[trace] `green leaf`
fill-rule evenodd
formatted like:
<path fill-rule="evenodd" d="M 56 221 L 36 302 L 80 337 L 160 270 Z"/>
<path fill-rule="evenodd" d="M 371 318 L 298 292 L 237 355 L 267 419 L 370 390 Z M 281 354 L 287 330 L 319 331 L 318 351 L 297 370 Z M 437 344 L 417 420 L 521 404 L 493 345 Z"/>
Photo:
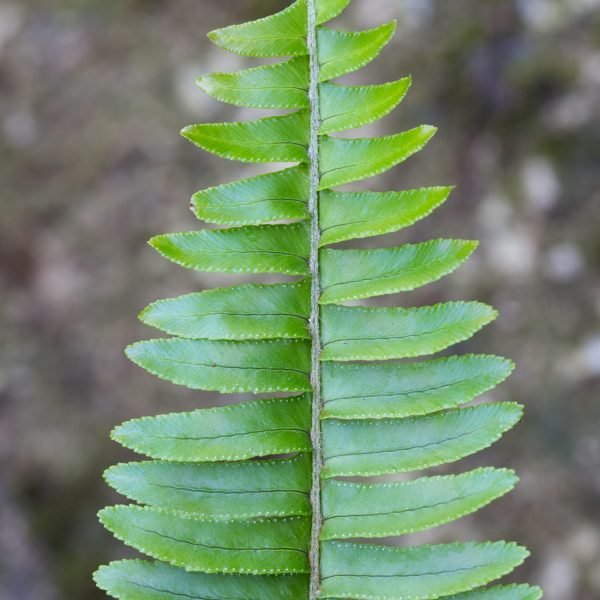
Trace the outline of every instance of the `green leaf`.
<path fill-rule="evenodd" d="M 321 252 L 321 268 L 322 294 L 320 300 L 322 304 L 336 303 L 412 290 L 439 279 L 453 271 L 470 256 L 477 246 L 478 242 L 441 239 L 418 244 L 409 244 L 398 247 L 369 250 L 362 249 L 334 250 L 326 249 Z"/>
<path fill-rule="evenodd" d="M 453 188 L 447 187 L 436 187 L 396 192 L 337 192 L 326 189 L 320 193 L 321 246 L 348 240 L 375 236 L 393 232 L 407 227 L 427 216 L 447 199 Z"/>
<path fill-rule="evenodd" d="M 302 573 L 308 570 L 307 545 L 310 523 L 307 517 L 269 518 L 239 521 L 219 521 L 204 519 L 189 514 L 152 508 L 132 506 L 116 506 L 100 510 L 99 517 L 104 526 L 123 542 L 151 557 L 191 571 L 258 574 L 277 573 Z"/>
<path fill-rule="evenodd" d="M 197 83 L 208 95 L 226 103 L 244 107 L 271 109 L 285 109 L 304 108 L 308 107 L 308 61 L 306 57 L 299 57 L 281 63 L 252 68 L 234 73 L 214 73 L 205 75 L 197 79 Z"/>
<path fill-rule="evenodd" d="M 324 477 L 347 476 L 369 476 L 418 470 L 458 460 L 489 446 L 500 438 L 502 434 L 512 428 L 522 416 L 522 406 L 513 403 L 482 404 L 472 408 L 453 410 L 407 419 L 367 421 L 337 421 L 327 420 L 323 422 Z"/>
<path fill-rule="evenodd" d="M 196 124 L 184 128 L 181 133 L 187 139 L 208 152 L 227 159 L 253 163 L 274 162 L 306 162 L 309 133 L 308 111 L 299 111 L 289 115 L 269 117 L 247 122 Z"/>
<path fill-rule="evenodd" d="M 323 350 L 320 359 L 341 361 L 362 360 L 380 360 L 421 356 L 438 352 L 470 337 L 485 325 L 496 318 L 497 312 L 487 305 L 477 302 L 449 302 L 433 306 L 414 308 L 395 308 L 353 307 L 326 305 L 322 307 L 322 330 Z"/>
<path fill-rule="evenodd" d="M 396 29 L 396 22 L 394 21 L 369 30 L 358 32 L 348 32 L 338 31 L 322 27 L 317 29 L 318 56 L 320 65 L 320 81 L 324 82 L 358 70 L 376 58 L 393 36 Z"/>
<path fill-rule="evenodd" d="M 408 77 L 395 82 L 387 83 L 380 85 L 356 86 L 343 86 L 324 82 L 320 86 L 320 97 L 321 121 L 320 134 L 328 134 L 352 129 L 363 126 L 378 120 L 391 112 L 402 100 L 410 87 L 412 80 Z"/>
<path fill-rule="evenodd" d="M 316 0 L 316 11 L 317 9 L 316 21 L 318 25 L 329 21 L 338 16 L 347 8 L 351 1 L 352 0 Z"/>
<path fill-rule="evenodd" d="M 222 340 L 268 339 L 279 338 L 310 338 L 308 330 L 308 317 L 310 310 L 310 285 L 308 280 L 290 284 L 264 285 L 246 285 L 228 288 L 214 289 L 156 302 L 148 306 L 140 315 L 140 319 L 145 323 L 171 334 L 187 338 Z"/>
<path fill-rule="evenodd" d="M 348 139 L 323 136 L 320 146 L 320 160 L 322 174 L 319 187 L 320 190 L 331 188 L 355 181 L 365 179 L 384 172 L 403 161 L 413 154 L 419 151 L 435 134 L 436 128 L 429 126 L 421 126 L 411 130 L 382 138 L 366 138 Z"/>
<path fill-rule="evenodd" d="M 109 566 L 103 566 L 93 575 L 98 586 L 112 596 L 124 600 L 173 600 L 177 598 L 199 599 L 256 600 L 257 598 L 273 600 L 296 600 L 308 594 L 308 578 L 304 575 L 252 575 L 195 573 L 161 563 L 136 560 L 112 562 Z"/>
<path fill-rule="evenodd" d="M 255 401 L 235 405 L 148 417 L 130 420 L 114 429 L 112 438 L 127 448 L 155 459 L 183 462 L 194 462 L 237 461 L 256 457 L 310 451 L 310 397 L 306 394 L 295 397 Z"/>
<path fill-rule="evenodd" d="M 351 599 L 386 600 L 433 599 L 481 586 L 510 572 L 528 556 L 527 550 L 514 544 L 502 542 L 480 544 L 476 543 L 433 545 L 403 548 L 361 544 L 324 542 L 322 557 L 322 598 L 341 597 Z"/>
<path fill-rule="evenodd" d="M 356 364 L 322 363 L 322 387 L 324 408 L 322 414 L 323 418 L 350 419 L 396 418 L 423 415 L 455 407 L 471 401 L 483 393 L 491 389 L 508 377 L 514 367 L 511 361 L 496 356 L 474 355 L 465 355 L 420 362 L 392 364 Z"/>
<path fill-rule="evenodd" d="M 311 515 L 309 496 L 311 464 L 308 454 L 300 454 L 291 459 L 190 464 L 169 462 L 149 461 L 121 464 L 109 468 L 105 473 L 106 481 L 122 495 L 143 504 L 187 512 L 210 518 L 245 518 L 275 516 Z"/>
<path fill-rule="evenodd" d="M 288 219 L 304 219 L 308 218 L 307 201 L 309 193 L 308 174 L 305 166 L 297 166 L 280 171 L 206 189 L 195 194 L 192 200 L 192 208 L 198 217 L 210 223 L 236 225 L 248 225 Z"/>
<path fill-rule="evenodd" d="M 264 57 L 275 57 L 301 55 L 307 54 L 306 38 L 307 34 L 307 9 L 306 0 L 299 0 L 282 11 L 273 15 L 254 21 L 239 25 L 235 25 L 213 31 L 208 36 L 217 46 L 243 56 Z M 318 0 L 317 5 L 317 24 L 323 23 L 340 14 L 351 0 Z"/>
<path fill-rule="evenodd" d="M 256 393 L 299 391 L 309 391 L 310 355 L 310 345 L 307 341 L 292 340 L 235 342 L 176 339 L 158 339 L 139 342 L 128 347 L 126 353 L 131 360 L 154 375 L 180 385 L 195 389 L 233 393 L 251 392 Z"/>
<path fill-rule="evenodd" d="M 208 34 L 209 39 L 219 47 L 240 55 L 258 57 L 278 57 L 292 55 L 303 55 L 307 53 L 306 37 L 307 25 L 306 7 L 305 0 L 299 0 L 282 11 L 273 15 L 251 22 L 215 30 Z"/>
<path fill-rule="evenodd" d="M 510 491 L 518 481 L 513 471 L 490 469 L 475 470 L 458 476 L 429 477 L 401 483 L 361 484 L 327 480 L 323 489 L 323 506 L 324 522 L 321 539 L 367 538 L 395 536 L 412 533 L 447 523 L 477 510 Z"/>
<path fill-rule="evenodd" d="M 535 587 L 531 587 L 527 585 L 510 585 L 506 586 L 499 586 L 481 590 L 477 590 L 458 595 L 453 595 L 446 600 L 538 600 L 542 598 L 542 589 Z"/>
<path fill-rule="evenodd" d="M 303 275 L 308 273 L 309 238 L 304 222 L 286 225 L 266 225 L 218 230 L 203 230 L 184 233 L 176 233 L 156 236 L 148 243 L 166 258 L 184 267 L 207 272 L 246 273 L 281 273 L 291 275 Z"/>

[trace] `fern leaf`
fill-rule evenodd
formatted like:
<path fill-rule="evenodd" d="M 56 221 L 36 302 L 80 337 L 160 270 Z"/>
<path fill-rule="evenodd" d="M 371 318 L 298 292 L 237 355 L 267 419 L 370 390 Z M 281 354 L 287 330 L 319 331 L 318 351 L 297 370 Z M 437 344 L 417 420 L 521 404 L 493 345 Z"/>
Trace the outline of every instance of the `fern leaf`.
<path fill-rule="evenodd" d="M 274 162 L 304 162 L 307 158 L 309 114 L 303 110 L 290 115 L 271 117 L 248 122 L 234 123 L 199 124 L 186 127 L 182 131 L 183 136 L 201 148 L 218 156 L 232 160 L 255 163 Z"/>
<path fill-rule="evenodd" d="M 337 192 L 329 190 L 322 191 L 320 195 L 321 234 L 319 243 L 323 246 L 343 241 L 380 235 L 394 232 L 412 225 L 427 216 L 448 198 L 452 188 L 427 188 L 402 192 Z"/>
<path fill-rule="evenodd" d="M 308 183 L 306 167 L 298 166 L 281 171 L 207 189 L 194 195 L 192 202 L 192 207 L 198 217 L 210 223 L 236 225 L 262 224 L 271 221 L 290 219 L 306 219 L 308 215 L 307 209 Z"/>
<path fill-rule="evenodd" d="M 537 587 L 531 587 L 527 585 L 504 585 L 481 590 L 477 590 L 456 596 L 449 597 L 448 600 L 539 600 L 542 596 L 542 590 Z"/>
<path fill-rule="evenodd" d="M 522 414 L 520 405 L 512 403 L 483 404 L 476 407 L 459 410 L 452 410 L 414 418 L 372 421 L 368 420 L 344 421 L 328 420 L 323 423 L 323 477 L 350 476 L 370 476 L 419 470 L 458 460 L 490 446 L 518 422 Z"/>
<path fill-rule="evenodd" d="M 476 242 L 453 240 L 435 240 L 427 243 L 372 250 L 334 250 L 326 249 L 321 252 L 322 286 L 321 304 L 338 304 L 346 301 L 412 290 L 439 279 L 454 270 L 469 257 L 477 246 Z"/>
<path fill-rule="evenodd" d="M 140 319 L 145 323 L 173 335 L 195 339 L 232 340 L 292 338 L 309 338 L 308 321 L 310 309 L 310 291 L 306 280 L 295 284 L 257 285 L 249 285 L 210 290 L 156 302 L 147 307 L 140 315 Z"/>
<path fill-rule="evenodd" d="M 305 517 L 269 518 L 239 520 L 213 520 L 203 519 L 191 514 L 145 507 L 121 505 L 103 509 L 99 514 L 100 520 L 118 539 L 151 557 L 191 571 L 202 571 L 207 573 L 224 572 L 256 574 L 303 573 L 308 570 L 307 551 L 307 535 L 310 528 L 310 520 Z"/>
<path fill-rule="evenodd" d="M 328 480 L 323 487 L 323 507 L 324 521 L 321 539 L 372 538 L 394 536 L 412 533 L 446 523 L 473 512 L 510 491 L 518 481 L 511 470 L 481 469 L 457 476 L 430 477 L 402 483 L 360 484 Z"/>
<path fill-rule="evenodd" d="M 151 373 L 174 383 L 196 389 L 229 393 L 251 392 L 256 393 L 296 391 L 306 391 L 309 387 L 310 360 L 308 343 L 297 340 L 284 340 L 241 342 L 194 340 L 174 338 L 151 340 L 134 344 L 127 349 L 127 357 Z"/>
<path fill-rule="evenodd" d="M 386 171 L 420 150 L 435 133 L 436 128 L 428 126 L 421 126 L 409 131 L 381 138 L 349 139 L 326 137 L 322 140 L 320 147 L 320 159 L 322 167 L 322 172 L 319 189 L 321 190 L 368 178 Z"/>
<path fill-rule="evenodd" d="M 307 31 L 308 27 L 307 8 L 307 0 L 299 0 L 275 15 L 244 24 L 227 27 L 209 33 L 209 38 L 218 46 L 237 54 L 256 57 L 276 57 L 292 55 L 307 55 Z M 318 0 L 316 7 L 316 23 L 321 24 L 335 17 L 345 9 L 351 0 Z"/>
<path fill-rule="evenodd" d="M 502 542 L 482 544 L 455 544 L 424 546 L 408 548 L 397 548 L 363 544 L 325 542 L 323 546 L 323 598 L 341 597 L 350 599 L 383 600 L 433 599 L 450 594 L 465 591 L 483 585 L 508 573 L 522 562 L 529 555 L 525 549 L 515 545 Z"/>
<path fill-rule="evenodd" d="M 493 356 L 466 355 L 420 362 L 393 364 L 357 364 L 323 363 L 323 417 L 341 419 L 375 419 L 424 415 L 468 403 L 484 392 L 492 389 L 507 377 L 513 369 L 513 364 L 505 359 Z"/>
<path fill-rule="evenodd" d="M 367 31 L 357 32 L 345 32 L 322 28 L 317 29 L 317 43 L 320 72 L 319 78 L 321 82 L 327 81 L 358 70 L 376 58 L 391 39 L 396 29 L 396 22 L 391 22 Z"/>
<path fill-rule="evenodd" d="M 261 456 L 307 451 L 311 448 L 308 436 L 310 425 L 310 398 L 306 395 L 294 397 L 250 402 L 242 404 L 184 413 L 177 413 L 131 420 L 113 430 L 113 438 L 125 446 L 152 458 L 174 461 L 234 461 Z"/>
<path fill-rule="evenodd" d="M 542 590 L 536 587 L 532 587 L 525 585 L 511 585 L 507 586 L 499 586 L 490 588 L 483 590 L 477 590 L 454 596 L 448 598 L 448 600 L 538 600 L 543 597 Z"/>
<path fill-rule="evenodd" d="M 273 65 L 257 67 L 234 73 L 215 73 L 205 75 L 197 79 L 197 85 L 210 96 L 223 102 L 242 107 L 282 109 L 305 108 L 309 106 L 307 95 L 309 79 L 309 66 L 306 57 L 299 57 Z"/>
<path fill-rule="evenodd" d="M 200 463 L 179 463 L 160 461 L 147 461 L 116 465 L 105 472 L 105 479 L 114 489 L 131 500 L 147 505 L 165 508 L 215 519 L 239 519 L 259 517 L 311 515 L 309 498 L 310 484 L 310 462 L 307 454 L 299 454 L 290 459 Z"/>
<path fill-rule="evenodd" d="M 320 134 L 329 134 L 356 128 L 373 122 L 390 113 L 404 98 L 410 86 L 411 78 L 404 78 L 398 81 L 379 85 L 361 86 L 343 86 L 324 82 L 320 87 L 321 109 L 321 119 Z"/>
<path fill-rule="evenodd" d="M 291 275 L 303 275 L 308 273 L 309 246 L 304 223 L 288 225 L 264 225 L 259 227 L 222 230 L 205 230 L 194 232 L 163 235 L 152 238 L 149 243 L 164 257 L 182 266 L 200 271 L 235 273 L 281 273 Z"/>
<path fill-rule="evenodd" d="M 496 311 L 486 305 L 476 302 L 452 302 L 429 307 L 403 309 L 399 308 L 346 307 L 329 305 L 324 306 L 322 310 L 323 332 L 323 345 L 322 360 L 348 361 L 355 360 L 384 360 L 394 358 L 416 357 L 437 352 L 470 337 L 483 326 L 497 317 Z"/>
<path fill-rule="evenodd" d="M 378 138 L 334 137 L 338 133 L 378 121 L 399 105 L 411 85 L 410 77 L 373 85 L 341 85 L 330 80 L 360 69 L 378 56 L 395 32 L 395 22 L 355 33 L 322 26 L 344 10 L 351 0 L 298 0 L 275 15 L 213 31 L 208 37 L 222 48 L 244 56 L 282 58 L 277 62 L 232 73 L 207 73 L 196 82 L 210 96 L 234 106 L 292 111 L 245 122 L 190 125 L 181 132 L 186 139 L 219 157 L 249 163 L 293 163 L 281 170 L 211 187 L 193 194 L 192 209 L 199 220 L 227 227 L 161 235 L 149 242 L 166 259 L 191 270 L 235 274 L 281 274 L 286 282 L 265 281 L 201 291 L 155 302 L 141 312 L 140 320 L 172 337 L 134 343 L 126 351 L 130 360 L 160 378 L 194 389 L 226 393 L 272 394 L 268 398 L 131 420 L 114 429 L 112 439 L 150 459 L 114 466 L 104 473 L 107 483 L 135 504 L 101 510 L 100 520 L 118 539 L 159 562 L 127 560 L 101 567 L 94 576 L 99 588 L 122 600 L 263 600 L 340 599 L 393 600 L 539 600 L 542 590 L 524 585 L 487 585 L 519 566 L 528 551 L 512 543 L 463 543 L 409 547 L 347 541 L 402 535 L 433 528 L 472 513 L 509 492 L 518 480 L 513 470 L 488 468 L 440 476 L 413 473 L 460 460 L 495 443 L 521 419 L 522 406 L 506 402 L 464 406 L 504 380 L 514 368 L 508 359 L 484 355 L 462 355 L 415 361 L 400 360 L 432 355 L 466 340 L 497 317 L 494 309 L 479 302 L 449 302 L 423 307 L 377 307 L 345 303 L 417 289 L 450 274 L 472 255 L 476 241 L 445 239 L 370 249 L 328 247 L 333 244 L 396 232 L 425 218 L 448 199 L 452 187 L 429 187 L 396 192 L 342 191 L 333 188 L 384 173 L 423 148 L 437 130 L 426 125 Z M 373 481 L 369 478 L 411 472 L 408 482 Z"/>
<path fill-rule="evenodd" d="M 274 600 L 295 600 L 306 596 L 308 589 L 306 577 L 299 575 L 230 575 L 190 572 L 163 563 L 135 560 L 128 560 L 112 563 L 99 569 L 94 576 L 97 585 L 115 598 L 127 600 L 172 600 L 176 598 L 208 598 L 236 600 L 255 600 L 259 598 Z"/>

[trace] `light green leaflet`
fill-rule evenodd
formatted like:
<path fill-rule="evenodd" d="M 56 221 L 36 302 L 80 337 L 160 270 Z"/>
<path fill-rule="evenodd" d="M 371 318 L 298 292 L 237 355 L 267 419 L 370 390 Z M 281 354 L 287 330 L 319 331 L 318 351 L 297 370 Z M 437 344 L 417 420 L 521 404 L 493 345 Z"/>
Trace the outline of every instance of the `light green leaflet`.
<path fill-rule="evenodd" d="M 208 74 L 197 79 L 198 86 L 211 96 L 223 102 L 239 106 L 255 108 L 274 108 L 279 109 L 308 108 L 309 104 L 307 96 L 309 77 L 309 65 L 306 57 L 298 57 L 285 62 L 253 68 L 235 73 L 218 73 Z"/>
<path fill-rule="evenodd" d="M 380 360 L 420 356 L 437 352 L 470 337 L 477 331 L 496 317 L 498 313 L 486 305 L 475 302 L 451 302 L 430 307 L 414 308 L 387 308 L 324 306 L 322 310 L 322 319 L 323 351 L 321 355 L 322 360 L 348 361 L 353 360 Z"/>
<path fill-rule="evenodd" d="M 306 517 L 266 518 L 239 521 L 207 520 L 191 514 L 152 508 L 133 506 L 115 506 L 100 511 L 100 518 L 103 524 L 121 540 L 154 558 L 165 561 L 190 571 L 246 573 L 303 573 L 308 569 L 306 540 L 311 521 Z"/>
<path fill-rule="evenodd" d="M 510 585 L 506 586 L 498 586 L 482 590 L 477 590 L 449 597 L 448 600 L 538 600 L 543 597 L 542 591 L 538 588 L 530 587 L 526 585 Z"/>
<path fill-rule="evenodd" d="M 307 55 L 307 45 L 306 40 L 308 28 L 307 5 L 307 0 L 298 0 L 284 10 L 274 15 L 252 22 L 240 25 L 235 25 L 211 32 L 208 37 L 218 46 L 240 55 L 274 57 L 292 55 Z M 321 24 L 332 19 L 341 13 L 348 5 L 351 0 L 317 0 L 316 5 L 316 23 Z"/>
<path fill-rule="evenodd" d="M 144 323 L 158 328 L 170 334 L 188 338 L 224 340 L 264 339 L 287 338 L 309 338 L 308 321 L 310 306 L 310 293 L 306 281 L 293 284 L 261 285 L 251 285 L 211 290 L 153 303 L 140 313 L 140 318 Z"/>
<path fill-rule="evenodd" d="M 507 377 L 513 369 L 513 364 L 508 360 L 494 356 L 476 355 L 466 355 L 428 361 L 407 363 L 363 364 L 325 363 L 323 367 L 323 417 L 328 418 L 348 419 L 404 417 L 428 414 L 469 402 L 484 392 L 493 388 Z"/>
<path fill-rule="evenodd" d="M 130 499 L 144 504 L 197 514 L 204 517 L 221 519 L 275 516 L 309 515 L 310 463 L 308 454 L 299 454 L 291 459 L 204 463 L 178 463 L 159 461 L 144 461 L 117 465 L 107 470 L 106 475 L 107 482 L 119 492 Z"/>
<path fill-rule="evenodd" d="M 447 411 L 425 416 L 401 420 L 359 421 L 325 421 L 323 425 L 324 455 L 323 477 L 346 476 L 369 476 L 418 470 L 458 460 L 490 446 L 506 431 L 513 427 L 521 417 L 522 409 L 518 404 L 508 403 L 486 404 L 471 408 Z"/>
<path fill-rule="evenodd" d="M 403 161 L 421 149 L 435 133 L 436 128 L 428 126 L 422 126 L 405 132 L 382 138 L 349 139 L 326 137 L 322 140 L 320 147 L 321 177 L 319 191 L 370 177 L 384 172 Z"/>
<path fill-rule="evenodd" d="M 528 551 L 507 542 L 390 546 L 380 539 L 427 530 L 469 515 L 509 492 L 518 481 L 514 471 L 486 466 L 457 474 L 435 475 L 420 471 L 452 463 L 494 444 L 520 420 L 523 407 L 513 402 L 468 404 L 503 381 L 514 368 L 510 359 L 470 354 L 430 357 L 468 339 L 497 316 L 493 308 L 477 301 L 454 301 L 419 307 L 403 296 L 392 306 L 366 305 L 366 299 L 412 291 L 449 275 L 470 257 L 478 242 L 442 238 L 368 248 L 334 244 L 397 232 L 425 218 L 445 202 L 453 189 L 447 186 L 380 192 L 335 189 L 390 170 L 424 147 L 436 131 L 433 126 L 413 124 L 407 131 L 376 137 L 336 135 L 381 120 L 401 103 L 412 84 L 409 77 L 359 86 L 333 80 L 373 62 L 393 36 L 395 21 L 357 32 L 339 30 L 327 23 L 349 6 L 351 0 L 297 0 L 272 16 L 214 31 L 208 35 L 217 46 L 243 56 L 275 58 L 235 73 L 209 73 L 197 78 L 198 86 L 211 97 L 234 106 L 288 111 L 242 122 L 194 124 L 181 131 L 186 139 L 217 156 L 247 163 L 278 163 L 258 175 L 222 182 L 194 194 L 191 207 L 198 219 L 221 227 L 155 236 L 149 243 L 163 257 L 190 270 L 232 274 L 232 283 L 210 291 L 191 286 L 187 294 L 154 302 L 141 311 L 140 320 L 169 337 L 136 342 L 125 351 L 131 360 L 157 377 L 192 389 L 227 394 L 252 394 L 204 408 L 160 415 L 132 419 L 114 429 L 112 439 L 146 459 L 110 467 L 105 481 L 134 504 L 101 510 L 100 521 L 123 543 L 157 561 L 125 560 L 99 568 L 94 577 L 99 587 L 120 600 L 437 600 L 540 600 L 541 589 L 492 583 L 522 563 Z M 386 477 L 408 472 L 406 480 Z"/>
<path fill-rule="evenodd" d="M 192 200 L 192 207 L 199 218 L 211 223 L 235 225 L 261 224 L 271 221 L 290 219 L 304 219 L 308 217 L 307 208 L 308 182 L 306 168 L 302 165 L 285 170 L 206 189 L 195 194 Z"/>
<path fill-rule="evenodd" d="M 193 340 L 174 338 L 150 340 L 136 343 L 127 348 L 127 355 L 131 360 L 150 372 L 162 378 L 190 388 L 229 393 L 247 392 L 260 393 L 280 391 L 304 391 L 309 389 L 310 360 L 308 354 L 308 342 L 296 340 L 287 341 L 283 340 L 244 342 Z"/>
<path fill-rule="evenodd" d="M 220 598 L 230 600 L 255 600 L 259 599 L 280 600 L 296 600 L 305 596 L 308 588 L 306 577 L 298 575 L 271 576 L 267 575 L 230 575 L 189 572 L 162 563 L 134 560 L 114 562 L 106 567 L 101 567 L 94 576 L 98 586 L 117 598 L 123 598 L 127 600 L 173 600 L 177 598 Z"/>
<path fill-rule="evenodd" d="M 310 450 L 308 435 L 310 424 L 310 398 L 306 395 L 296 397 L 258 401 L 185 413 L 176 413 L 154 417 L 146 417 L 126 422 L 114 430 L 113 437 L 126 447 L 151 457 L 164 460 L 189 462 L 208 461 L 235 461 L 256 457 Z"/>
<path fill-rule="evenodd" d="M 304 223 L 289 225 L 263 225 L 259 227 L 222 230 L 207 230 L 158 236 L 150 240 L 150 244 L 166 258 L 182 266 L 201 271 L 216 271 L 232 273 L 280 273 L 292 275 L 302 275 L 307 273 L 309 248 Z"/>
<path fill-rule="evenodd" d="M 346 301 L 412 290 L 436 280 L 453 271 L 471 255 L 478 243 L 456 240 L 435 240 L 419 244 L 410 244 L 395 248 L 385 248 L 374 250 L 332 250 L 326 249 L 321 252 L 322 285 L 321 304 L 340 303 Z"/>
<path fill-rule="evenodd" d="M 290 115 L 273 117 L 241 123 L 223 123 L 190 125 L 181 132 L 187 139 L 203 149 L 224 158 L 249 162 L 304 162 L 307 157 L 309 116 L 305 110 Z"/>
<path fill-rule="evenodd" d="M 324 522 L 321 539 L 372 538 L 394 536 L 411 533 L 443 524 L 475 511 L 511 490 L 518 480 L 511 470 L 480 469 L 463 475 L 425 478 L 403 483 L 361 484 L 329 480 L 325 482 L 323 489 L 323 508 Z"/>
<path fill-rule="evenodd" d="M 329 134 L 359 127 L 378 120 L 389 113 L 399 104 L 406 94 L 411 82 L 410 78 L 405 78 L 398 81 L 379 85 L 359 86 L 345 86 L 323 82 L 320 87 L 321 109 L 321 119 L 320 134 Z"/>
<path fill-rule="evenodd" d="M 482 544 L 454 544 L 408 548 L 398 548 L 361 544 L 325 542 L 323 550 L 323 597 L 328 598 L 336 597 L 379 600 L 412 598 L 431 599 L 483 585 L 507 573 L 520 564 L 529 555 L 526 550 L 518 546 L 502 542 Z"/>
<path fill-rule="evenodd" d="M 326 190 L 320 193 L 320 213 L 321 235 L 320 243 L 322 246 L 338 242 L 390 233 L 407 227 L 427 216 L 447 199 L 452 187 L 437 187 L 401 192 L 341 192 Z"/>

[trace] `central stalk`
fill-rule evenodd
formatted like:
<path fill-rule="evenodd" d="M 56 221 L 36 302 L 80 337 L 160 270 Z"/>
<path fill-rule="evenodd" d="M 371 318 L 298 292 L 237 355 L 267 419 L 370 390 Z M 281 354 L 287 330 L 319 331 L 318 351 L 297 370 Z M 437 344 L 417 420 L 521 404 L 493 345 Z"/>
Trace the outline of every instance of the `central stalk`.
<path fill-rule="evenodd" d="M 310 186 L 308 209 L 310 220 L 310 258 L 309 263 L 311 282 L 311 310 L 309 324 L 312 342 L 311 359 L 312 412 L 311 437 L 313 457 L 311 494 L 312 516 L 312 525 L 309 556 L 311 570 L 309 599 L 314 600 L 319 597 L 320 581 L 320 533 L 322 525 L 321 500 L 321 478 L 322 458 L 320 417 L 321 413 L 321 375 L 320 358 L 321 352 L 319 299 L 320 295 L 319 250 L 320 235 L 319 214 L 319 186 L 320 182 L 319 153 L 320 105 L 319 96 L 319 79 L 320 67 L 318 58 L 316 0 L 307 0 L 308 23 L 307 32 L 307 41 L 310 64 L 310 78 L 308 95 L 310 110 L 309 172 Z"/>

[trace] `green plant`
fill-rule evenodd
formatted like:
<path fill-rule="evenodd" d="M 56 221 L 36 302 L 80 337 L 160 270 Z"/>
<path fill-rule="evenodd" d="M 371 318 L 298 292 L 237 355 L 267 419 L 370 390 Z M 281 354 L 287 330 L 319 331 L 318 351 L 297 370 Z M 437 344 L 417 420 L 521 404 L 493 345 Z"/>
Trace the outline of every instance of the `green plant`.
<path fill-rule="evenodd" d="M 403 133 L 369 140 L 330 136 L 381 119 L 400 103 L 411 80 L 349 88 L 328 82 L 372 61 L 394 34 L 394 22 L 362 33 L 343 33 L 322 26 L 343 11 L 350 0 L 300 0 L 274 16 L 209 34 L 218 46 L 248 57 L 293 57 L 285 61 L 232 74 L 214 74 L 199 78 L 200 87 L 219 100 L 244 107 L 295 110 L 288 114 L 249 122 L 194 125 L 182 130 L 185 137 L 209 152 L 239 161 L 299 163 L 291 168 L 201 191 L 193 197 L 193 209 L 203 221 L 230 227 L 159 236 L 149 242 L 165 257 L 190 269 L 236 273 L 277 273 L 300 278 L 290 283 L 244 285 L 192 294 L 152 304 L 141 313 L 141 320 L 175 337 L 136 343 L 126 351 L 132 360 L 155 375 L 190 388 L 232 393 L 293 394 L 215 408 L 132 420 L 114 430 L 114 439 L 152 460 L 114 466 L 105 475 L 110 485 L 142 506 L 116 506 L 101 511 L 100 519 L 119 539 L 161 562 L 128 560 L 101 567 L 95 576 L 99 587 L 122 599 L 297 600 L 304 598 L 514 600 L 535 600 L 542 592 L 523 584 L 480 589 L 520 565 L 528 551 L 504 542 L 397 547 L 344 541 L 357 538 L 383 538 L 427 529 L 469 514 L 509 491 L 517 480 L 512 470 L 484 468 L 454 476 L 423 477 L 404 483 L 374 483 L 366 477 L 419 470 L 454 461 L 489 446 L 521 418 L 521 406 L 509 402 L 461 407 L 509 376 L 512 362 L 495 356 L 465 355 L 418 362 L 389 361 L 433 354 L 466 339 L 495 318 L 495 310 L 479 302 L 453 302 L 418 308 L 382 308 L 342 304 L 348 301 L 411 290 L 447 275 L 465 261 L 476 247 L 475 242 L 443 239 L 376 250 L 328 248 L 334 243 L 398 231 L 425 217 L 445 201 L 452 189 L 439 187 L 388 193 L 332 191 L 338 186 L 382 173 L 421 149 L 435 132 L 425 125 Z"/>

